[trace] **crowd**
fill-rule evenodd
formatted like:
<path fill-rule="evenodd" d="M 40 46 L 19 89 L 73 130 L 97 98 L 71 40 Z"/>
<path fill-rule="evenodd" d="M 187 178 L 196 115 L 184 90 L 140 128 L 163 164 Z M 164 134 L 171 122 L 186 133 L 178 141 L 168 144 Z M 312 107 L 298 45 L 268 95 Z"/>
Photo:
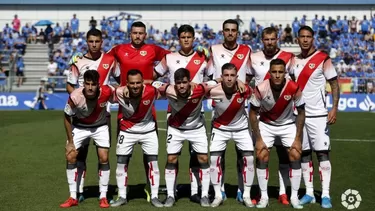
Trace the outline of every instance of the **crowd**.
<path fill-rule="evenodd" d="M 358 90 L 357 83 L 360 87 L 374 82 L 375 74 L 375 49 L 374 40 L 375 14 L 368 19 L 366 15 L 360 20 L 353 16 L 349 21 L 347 16 L 333 18 L 315 15 L 315 18 L 309 21 L 305 14 L 299 21 L 297 17 L 291 23 L 285 26 L 275 23 L 270 24 L 278 30 L 279 46 L 289 46 L 296 43 L 296 34 L 299 28 L 310 22 L 315 34 L 315 46 L 319 49 L 328 52 L 333 61 L 340 77 L 359 78 L 353 80 L 353 91 Z M 8 60 L 12 52 L 16 51 L 23 55 L 26 50 L 27 43 L 50 43 L 50 56 L 57 67 L 52 71 L 48 71 L 48 76 L 65 76 L 69 67 L 68 62 L 75 52 L 87 52 L 87 46 L 85 40 L 85 33 L 79 30 L 80 22 L 78 17 L 74 14 L 70 22 L 64 24 L 57 23 L 53 25 L 47 25 L 45 29 L 37 30 L 34 25 L 25 24 L 22 28 L 20 19 L 15 15 L 11 26 L 7 23 L 1 34 L 0 50 L 3 50 L 2 61 Z M 133 22 L 141 17 L 140 15 L 124 13 L 110 17 L 104 17 L 98 22 L 93 16 L 89 22 L 89 26 L 99 28 L 104 35 L 103 51 L 107 52 L 114 45 L 129 42 L 129 27 Z M 174 52 L 180 49 L 177 37 L 178 24 L 174 23 L 170 30 L 159 30 L 150 25 L 147 30 L 148 36 L 145 43 L 155 44 Z M 251 19 L 248 28 L 245 23 L 238 14 L 236 18 L 242 29 L 237 42 L 249 45 L 254 52 L 258 51 L 263 48 L 260 35 L 265 26 L 258 24 L 255 18 Z M 224 33 L 220 30 L 216 32 L 207 24 L 200 25 L 195 24 L 194 28 L 196 32 L 194 44 L 208 47 L 222 42 Z M 18 61 L 17 75 L 23 76 L 24 65 L 22 59 Z M 65 79 L 51 80 L 56 87 L 65 87 Z M 128 27 L 121 29 L 121 21 L 126 21 Z M 18 85 L 22 84 L 22 78 L 20 78 Z"/>

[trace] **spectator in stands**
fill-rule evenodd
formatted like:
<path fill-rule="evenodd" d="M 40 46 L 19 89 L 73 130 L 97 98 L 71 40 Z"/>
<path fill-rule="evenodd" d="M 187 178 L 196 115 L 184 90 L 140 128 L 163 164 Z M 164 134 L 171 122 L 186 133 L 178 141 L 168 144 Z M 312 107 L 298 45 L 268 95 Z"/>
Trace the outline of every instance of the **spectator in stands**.
<path fill-rule="evenodd" d="M 63 34 L 63 30 L 61 26 L 60 27 L 59 23 L 56 23 L 56 25 L 53 29 L 53 43 L 57 43 L 59 42 L 61 37 Z"/>
<path fill-rule="evenodd" d="M 91 20 L 89 22 L 89 26 L 92 28 L 96 28 L 97 26 L 97 21 L 93 18 L 95 17 L 91 16 Z"/>
<path fill-rule="evenodd" d="M 20 54 L 23 55 L 25 54 L 26 50 L 26 42 L 24 37 L 22 36 L 20 36 L 14 40 L 14 48 L 18 50 L 19 50 Z"/>
<path fill-rule="evenodd" d="M 300 21 L 300 27 L 307 25 L 306 24 L 307 19 L 305 18 L 308 16 L 304 15 L 303 16 Z"/>
<path fill-rule="evenodd" d="M 37 37 L 36 36 L 37 41 L 42 42 L 40 43 L 45 43 L 45 39 L 44 41 L 45 37 L 45 34 L 43 29 L 40 29 L 40 31 Z"/>
<path fill-rule="evenodd" d="M 298 31 L 300 27 L 300 23 L 297 18 L 296 16 L 293 22 L 292 22 L 293 38 L 297 38 L 298 36 Z"/>
<path fill-rule="evenodd" d="M 288 23 L 284 30 L 284 33 L 282 39 L 285 44 L 289 46 L 291 46 L 291 44 L 293 44 L 292 28 L 291 28 L 289 24 Z"/>
<path fill-rule="evenodd" d="M 73 33 L 71 28 L 69 24 L 70 23 L 66 23 L 66 25 L 64 29 L 63 36 L 65 38 L 71 38 Z"/>
<path fill-rule="evenodd" d="M 364 19 L 360 22 L 362 34 L 368 34 L 366 33 L 370 32 L 370 28 L 371 24 L 369 20 L 368 22 L 366 15 L 364 15 L 363 18 Z"/>
<path fill-rule="evenodd" d="M 257 25 L 254 17 L 253 16 L 250 22 L 250 34 L 252 38 L 256 38 L 257 36 Z"/>
<path fill-rule="evenodd" d="M 155 42 L 156 43 L 161 43 L 162 37 L 163 39 L 163 34 L 157 29 L 154 35 L 153 34 L 153 38 Z"/>
<path fill-rule="evenodd" d="M 241 16 L 237 14 L 235 19 L 233 20 L 236 20 L 238 24 L 239 28 L 239 32 L 242 32 L 242 28 L 244 24 L 244 23 L 240 17 Z M 203 28 L 202 30 L 204 30 Z"/>
<path fill-rule="evenodd" d="M 103 16 L 101 22 L 100 20 L 101 30 L 103 33 L 107 33 L 108 29 L 108 21 L 105 16 Z"/>
<path fill-rule="evenodd" d="M 345 75 L 346 72 L 348 68 L 348 66 L 349 65 L 345 64 L 344 60 L 340 60 L 340 61 L 336 66 L 336 70 L 338 75 L 341 76 Z"/>
<path fill-rule="evenodd" d="M 44 39 L 45 43 L 49 43 L 51 41 L 53 33 L 53 27 L 52 29 L 51 25 L 47 25 L 46 29 L 44 31 L 45 34 L 44 37 L 45 35 Z"/>
<path fill-rule="evenodd" d="M 315 17 L 312 21 L 312 28 L 315 33 L 316 34 L 317 34 L 319 27 L 319 22 L 320 22 L 318 18 L 318 16 L 319 15 L 315 14 Z"/>
<path fill-rule="evenodd" d="M 319 22 L 318 31 L 319 31 L 318 35 L 319 33 L 319 37 L 324 39 L 326 38 L 328 34 L 327 29 L 327 21 L 325 20 L 325 16 L 322 16 L 322 18 Z"/>
<path fill-rule="evenodd" d="M 57 72 L 57 68 L 58 66 L 56 62 L 54 62 L 53 58 L 50 58 L 49 61 L 48 66 L 47 64 L 48 76 L 56 76 Z"/>
<path fill-rule="evenodd" d="M 26 25 L 22 27 L 21 34 L 26 40 L 27 43 L 30 43 L 31 41 L 31 34 L 32 30 L 30 26 L 29 28 L 29 26 L 26 22 Z"/>
<path fill-rule="evenodd" d="M 14 18 L 12 22 L 13 30 L 19 32 L 20 32 L 21 21 L 20 20 L 18 17 L 17 13 L 15 16 L 14 14 Z"/>
<path fill-rule="evenodd" d="M 8 23 L 7 22 L 4 28 L 3 29 L 4 34 L 6 31 L 6 34 L 10 34 L 12 32 L 12 28 L 10 27 Z"/>
<path fill-rule="evenodd" d="M 72 34 L 78 34 L 79 32 L 79 20 L 76 16 L 76 14 L 73 14 L 73 18 L 71 19 L 70 24 L 72 32 Z"/>
<path fill-rule="evenodd" d="M 15 64 L 16 71 L 16 75 L 18 78 L 17 83 L 17 87 L 21 86 L 22 84 L 23 86 L 24 74 L 24 67 L 25 69 L 24 61 L 22 56 L 19 56 L 18 55 L 17 60 Z"/>
<path fill-rule="evenodd" d="M 355 16 L 352 16 L 352 20 L 349 21 L 350 28 L 350 32 L 352 33 L 356 33 L 357 31 L 357 26 L 358 20 L 356 20 Z"/>

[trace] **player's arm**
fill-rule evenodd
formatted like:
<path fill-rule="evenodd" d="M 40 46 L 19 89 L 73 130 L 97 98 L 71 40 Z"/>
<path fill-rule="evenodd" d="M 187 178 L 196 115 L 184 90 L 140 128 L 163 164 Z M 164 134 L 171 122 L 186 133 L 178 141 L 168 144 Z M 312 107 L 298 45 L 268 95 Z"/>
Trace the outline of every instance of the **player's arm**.
<path fill-rule="evenodd" d="M 115 80 L 119 85 L 120 83 L 120 76 L 121 72 L 119 63 L 115 60 L 114 61 L 112 65 L 111 71 L 111 75 Z"/>
<path fill-rule="evenodd" d="M 340 91 L 339 86 L 337 73 L 334 67 L 330 58 L 329 58 L 324 62 L 323 66 L 323 70 L 324 74 L 330 85 L 332 94 L 333 104 L 332 108 L 328 114 L 328 118 L 327 120 L 328 124 L 334 124 L 336 121 L 336 117 L 340 95 Z"/>
<path fill-rule="evenodd" d="M 64 112 L 64 124 L 67 138 L 68 144 L 73 144 L 72 124 L 71 117 L 75 114 L 74 111 L 75 106 L 71 98 L 69 96 L 69 99 L 65 107 Z"/>
<path fill-rule="evenodd" d="M 158 93 L 157 99 L 164 98 L 167 96 L 168 88 L 171 85 L 169 84 L 158 81 L 154 81 L 151 85 L 155 88 L 156 88 L 156 89 Z"/>
<path fill-rule="evenodd" d="M 66 90 L 70 95 L 73 92 L 78 81 L 79 73 L 79 71 L 76 65 L 72 64 L 69 71 L 67 79 Z"/>

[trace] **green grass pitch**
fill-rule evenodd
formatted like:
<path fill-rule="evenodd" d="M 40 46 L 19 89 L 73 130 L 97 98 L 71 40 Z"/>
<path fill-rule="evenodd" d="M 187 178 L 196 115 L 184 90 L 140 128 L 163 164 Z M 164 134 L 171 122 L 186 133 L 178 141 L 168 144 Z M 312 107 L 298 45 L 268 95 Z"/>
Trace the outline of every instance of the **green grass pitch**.
<path fill-rule="evenodd" d="M 0 159 L 1 163 L 0 168 L 0 210 L 38 211 L 45 210 L 61 210 L 58 205 L 65 201 L 69 195 L 65 169 L 64 147 L 66 139 L 63 124 L 63 111 L 0 111 L 0 132 L 1 136 Z M 337 124 L 331 127 L 332 149 L 331 158 L 333 171 L 331 184 L 332 210 L 347 210 L 341 204 L 341 194 L 348 189 L 358 190 L 362 197 L 362 201 L 358 209 L 368 211 L 375 210 L 375 168 L 374 161 L 375 143 L 375 113 L 339 113 Z M 112 210 L 148 210 L 155 209 L 144 199 L 143 188 L 145 181 L 141 149 L 137 146 L 129 167 L 129 181 L 128 196 L 130 200 L 128 204 L 119 208 L 108 208 Z M 79 206 L 69 209 L 76 210 L 100 210 L 98 203 L 98 194 L 97 160 L 95 148 L 91 144 L 88 160 L 88 165 L 85 189 L 89 197 Z M 250 209 L 238 204 L 235 200 L 237 177 L 235 169 L 235 155 L 234 146 L 232 142 L 228 146 L 226 158 L 226 187 L 229 198 L 218 210 L 241 210 Z M 186 184 L 185 189 L 180 191 L 182 198 L 178 200 L 174 210 L 203 210 L 200 205 L 189 202 L 189 197 L 188 152 L 185 144 L 180 160 L 180 170 L 178 180 L 179 184 Z M 270 179 L 269 183 L 270 205 L 266 210 L 293 210 L 289 207 L 278 204 L 276 200 L 278 179 L 277 174 L 277 157 L 273 149 L 270 164 Z M 165 112 L 158 112 L 159 126 L 159 164 L 161 176 L 161 185 L 165 185 L 164 174 L 164 168 L 166 160 L 165 127 Z M 116 164 L 115 147 L 111 148 L 110 155 L 111 173 L 109 197 L 116 196 L 116 187 L 115 172 Z M 314 186 L 317 194 L 321 192 L 318 172 L 315 164 Z M 322 210 L 319 204 L 306 205 L 303 210 Z M 115 126 L 115 115 L 112 115 L 112 121 Z M 301 195 L 304 191 L 304 187 L 301 183 Z M 113 137 L 112 146 L 115 146 L 116 141 Z M 114 138 L 116 131 L 114 127 L 112 133 Z M 164 199 L 166 195 L 160 194 L 160 198 Z M 254 195 L 257 188 L 253 188 Z"/>

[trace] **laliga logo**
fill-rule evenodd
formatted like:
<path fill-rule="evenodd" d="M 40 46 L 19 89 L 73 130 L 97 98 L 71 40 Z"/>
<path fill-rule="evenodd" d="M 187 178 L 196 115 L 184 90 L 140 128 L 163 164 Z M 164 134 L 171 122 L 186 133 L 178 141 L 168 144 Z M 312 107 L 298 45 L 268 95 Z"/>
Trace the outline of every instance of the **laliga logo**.
<path fill-rule="evenodd" d="M 358 191 L 357 190 L 347 189 L 341 196 L 341 204 L 346 208 L 349 210 L 355 209 L 359 207 L 362 200 L 362 199 Z"/>
<path fill-rule="evenodd" d="M 359 108 L 362 110 L 367 111 L 371 111 L 375 109 L 375 103 L 371 101 L 371 98 L 367 95 L 365 99 L 359 104 Z"/>

